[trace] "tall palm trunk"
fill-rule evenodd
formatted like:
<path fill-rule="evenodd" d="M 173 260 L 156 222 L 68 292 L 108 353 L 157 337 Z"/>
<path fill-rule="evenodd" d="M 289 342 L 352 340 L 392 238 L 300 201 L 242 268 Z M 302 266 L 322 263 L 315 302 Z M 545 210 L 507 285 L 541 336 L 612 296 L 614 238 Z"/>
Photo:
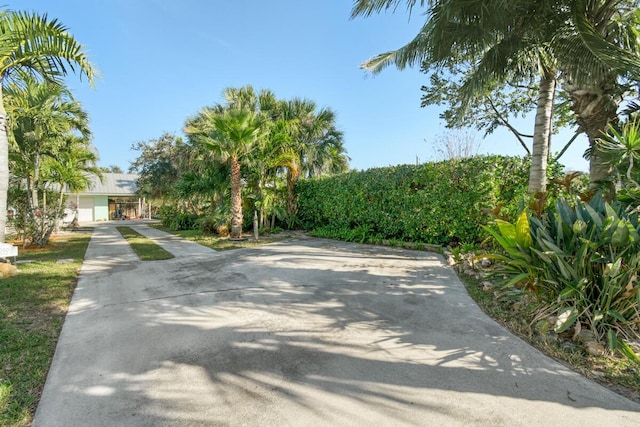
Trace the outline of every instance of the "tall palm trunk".
<path fill-rule="evenodd" d="M 41 157 L 40 153 L 40 149 L 41 148 L 37 147 L 34 159 L 34 172 L 33 179 L 31 182 L 31 209 L 37 209 L 39 205 L 38 196 L 38 188 L 40 168 L 40 161 Z M 46 203 L 43 204 L 46 205 Z"/>
<path fill-rule="evenodd" d="M 289 228 L 293 228 L 293 223 L 295 216 L 297 213 L 297 200 L 295 192 L 295 186 L 297 182 L 300 175 L 300 170 L 298 167 L 294 167 L 290 166 L 287 172 L 287 204 L 288 224 Z"/>
<path fill-rule="evenodd" d="M 7 116 L 3 101 L 2 90 L 2 80 L 0 77 L 0 243 L 4 243 L 6 238 L 7 205 L 8 201 L 9 175 L 9 162 L 8 157 L 9 145 L 7 123 Z"/>
<path fill-rule="evenodd" d="M 616 85 L 615 80 L 603 82 L 599 86 L 587 87 L 582 87 L 568 83 L 562 85 L 572 99 L 572 108 L 577 116 L 577 122 L 587 135 L 591 149 L 590 168 L 590 180 L 593 188 L 600 182 L 609 178 L 612 172 L 610 167 L 603 161 L 603 157 L 597 148 L 597 142 L 607 130 L 609 124 L 616 123 L 618 119 L 617 112 L 620 101 L 616 96 L 612 95 L 613 89 Z M 612 197 L 615 189 L 612 185 L 607 185 Z"/>
<path fill-rule="evenodd" d="M 242 211 L 241 180 L 241 166 L 237 158 L 233 157 L 231 159 L 231 170 L 230 174 L 231 188 L 231 211 L 232 215 L 231 224 L 231 238 L 240 238 L 242 233 L 243 214 Z"/>
<path fill-rule="evenodd" d="M 57 205 L 57 211 L 59 215 L 62 211 L 62 207 L 64 199 L 64 192 L 65 186 L 64 184 L 60 184 L 60 186 L 59 197 Z"/>
<path fill-rule="evenodd" d="M 532 152 L 532 156 L 529 180 L 529 193 L 534 194 L 546 191 L 547 175 L 547 169 L 550 146 L 550 139 L 556 80 L 554 76 L 545 75 L 541 77 L 536 111 Z"/>
<path fill-rule="evenodd" d="M 264 184 L 264 178 L 265 174 L 264 167 L 260 166 L 259 176 L 258 181 L 258 187 L 259 195 L 258 197 L 260 201 L 259 218 L 259 225 L 264 228 L 264 216 L 265 218 L 264 211 L 265 210 L 264 203 L 264 188 L 263 190 Z"/>

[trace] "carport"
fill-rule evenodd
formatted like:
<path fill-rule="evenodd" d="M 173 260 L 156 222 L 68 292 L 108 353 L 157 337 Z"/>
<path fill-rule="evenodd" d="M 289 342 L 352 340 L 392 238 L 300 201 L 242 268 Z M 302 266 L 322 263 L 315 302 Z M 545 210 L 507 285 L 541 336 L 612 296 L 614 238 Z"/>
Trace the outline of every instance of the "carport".
<path fill-rule="evenodd" d="M 67 193 L 67 207 L 72 210 L 77 209 L 79 222 L 105 221 L 122 218 L 138 218 L 147 217 L 151 207 L 144 198 L 140 198 L 136 193 L 138 175 L 130 174 L 104 173 L 101 179 L 95 176 L 90 177 L 91 182 L 85 191 L 77 193 Z"/>

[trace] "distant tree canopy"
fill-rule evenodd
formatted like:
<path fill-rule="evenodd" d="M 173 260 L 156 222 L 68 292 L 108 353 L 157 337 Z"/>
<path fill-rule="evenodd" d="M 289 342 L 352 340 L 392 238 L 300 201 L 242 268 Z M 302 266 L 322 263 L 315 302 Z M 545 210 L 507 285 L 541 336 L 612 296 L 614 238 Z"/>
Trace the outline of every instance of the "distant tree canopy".
<path fill-rule="evenodd" d="M 115 165 L 111 165 L 107 167 L 100 167 L 100 170 L 104 173 L 113 173 L 120 174 L 124 173 L 123 169 L 119 166 Z"/>

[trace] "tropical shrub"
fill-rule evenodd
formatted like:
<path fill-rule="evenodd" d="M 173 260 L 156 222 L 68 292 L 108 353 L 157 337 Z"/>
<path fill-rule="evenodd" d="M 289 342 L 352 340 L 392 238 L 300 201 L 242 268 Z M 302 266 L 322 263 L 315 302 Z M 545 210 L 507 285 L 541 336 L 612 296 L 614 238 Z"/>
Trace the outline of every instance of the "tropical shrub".
<path fill-rule="evenodd" d="M 62 213 L 57 204 L 58 194 L 49 190 L 43 190 L 44 200 L 48 201 L 47 205 L 33 209 L 30 200 L 31 194 L 17 182 L 13 180 L 8 193 L 10 207 L 15 208 L 14 215 L 8 218 L 8 223 L 15 229 L 16 237 L 22 237 L 23 245 L 34 245 L 38 247 L 44 247 L 49 243 L 50 237 L 58 225 L 61 217 Z"/>
<path fill-rule="evenodd" d="M 164 206 L 160 208 L 159 214 L 162 224 L 166 227 L 172 230 L 192 230 L 197 228 L 196 222 L 198 218 L 198 215 L 180 210 L 170 206 Z"/>
<path fill-rule="evenodd" d="M 298 218 L 302 226 L 307 230 L 321 229 L 325 235 L 332 230 L 350 240 L 360 241 L 393 240 L 420 242 L 435 244 L 454 244 L 461 241 L 480 241 L 487 236 L 482 227 L 490 219 L 485 213 L 498 205 L 502 206 L 501 214 L 514 219 L 527 193 L 528 170 L 529 160 L 516 157 L 492 156 L 479 156 L 470 158 L 429 163 L 418 166 L 406 165 L 357 171 L 331 177 L 300 181 L 297 186 L 298 200 Z"/>
<path fill-rule="evenodd" d="M 197 228 L 204 234 L 216 234 L 217 232 L 219 220 L 213 215 L 205 215 L 199 217 L 195 222 Z"/>
<path fill-rule="evenodd" d="M 612 169 L 614 178 L 619 189 L 617 192 L 617 199 L 628 206 L 632 209 L 637 209 L 640 205 L 640 119 L 637 118 L 622 125 L 621 129 L 617 129 L 614 125 L 610 125 L 607 133 L 598 142 L 598 147 L 603 159 Z"/>
<path fill-rule="evenodd" d="M 621 203 L 608 204 L 599 194 L 587 202 L 577 199 L 557 200 L 553 207 L 545 209 L 541 216 L 523 211 L 515 223 L 497 220 L 493 227 L 485 227 L 503 249 L 504 253 L 490 256 L 503 262 L 495 272 L 497 276 L 504 277 L 504 288 L 522 296 L 523 292 L 532 297 L 536 312 L 541 316 L 555 316 L 554 329 L 560 333 L 573 327 L 576 334 L 586 327 L 599 341 L 606 337 L 611 349 L 617 349 L 640 363 L 638 357 L 622 339 L 635 339 L 640 337 L 640 294 L 638 280 L 640 268 L 640 226 L 637 212 L 629 213 Z"/>
<path fill-rule="evenodd" d="M 200 216 L 195 222 L 195 226 L 205 234 L 217 234 L 222 237 L 225 237 L 229 235 L 231 222 L 231 215 L 229 206 L 225 205 L 220 205 L 215 209 L 213 214 Z"/>

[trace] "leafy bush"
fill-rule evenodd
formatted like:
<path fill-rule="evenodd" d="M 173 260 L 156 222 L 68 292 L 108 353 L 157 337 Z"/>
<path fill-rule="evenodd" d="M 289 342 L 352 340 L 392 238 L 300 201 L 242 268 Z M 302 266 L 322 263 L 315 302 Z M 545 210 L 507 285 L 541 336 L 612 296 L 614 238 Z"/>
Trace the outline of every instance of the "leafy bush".
<path fill-rule="evenodd" d="M 196 228 L 203 232 L 203 234 L 216 234 L 218 226 L 219 220 L 215 216 L 211 215 L 200 216 L 196 221 Z"/>
<path fill-rule="evenodd" d="M 610 205 L 598 194 L 587 203 L 578 199 L 556 201 L 555 206 L 546 209 L 540 217 L 523 212 L 514 224 L 497 219 L 495 228 L 485 228 L 498 242 L 505 253 L 491 256 L 505 262 L 495 273 L 506 277 L 504 285 L 507 289 L 518 289 L 534 296 L 538 314 L 545 316 L 556 315 L 555 330 L 560 333 L 573 327 L 577 333 L 585 326 L 600 340 L 606 337 L 612 350 L 617 349 L 639 362 L 638 356 L 618 337 L 631 338 L 640 338 L 640 293 L 637 281 L 640 268 L 640 227 L 637 213 L 628 213 L 621 204 Z"/>
<path fill-rule="evenodd" d="M 195 214 L 182 211 L 170 206 L 162 206 L 159 213 L 162 224 L 172 230 L 192 230 L 197 228 L 196 222 L 199 217 Z"/>
<path fill-rule="evenodd" d="M 358 241 L 394 240 L 420 242 L 435 244 L 454 244 L 461 241 L 481 241 L 486 235 L 482 228 L 489 218 L 484 214 L 498 205 L 503 205 L 502 213 L 514 217 L 527 191 L 529 161 L 522 158 L 498 156 L 479 156 L 471 158 L 436 162 L 417 166 L 405 165 L 352 172 L 336 176 L 302 181 L 298 183 L 298 217 L 305 230 L 323 229 L 323 235 L 332 230 L 336 233 L 335 237 Z"/>
<path fill-rule="evenodd" d="M 213 215 L 207 215 L 199 217 L 196 221 L 196 227 L 200 230 L 205 234 L 217 234 L 221 236 L 221 237 L 225 237 L 229 235 L 230 225 L 230 220 L 227 216 Z"/>

